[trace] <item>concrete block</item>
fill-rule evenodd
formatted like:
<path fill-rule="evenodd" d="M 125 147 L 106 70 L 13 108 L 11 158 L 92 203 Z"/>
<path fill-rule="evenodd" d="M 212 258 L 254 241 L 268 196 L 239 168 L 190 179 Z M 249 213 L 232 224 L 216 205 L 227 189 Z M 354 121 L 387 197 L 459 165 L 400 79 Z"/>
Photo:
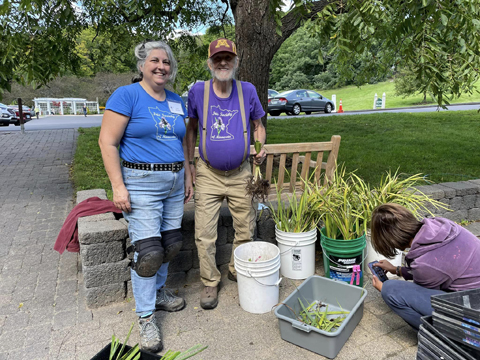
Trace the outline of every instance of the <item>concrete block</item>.
<path fill-rule="evenodd" d="M 93 266 L 87 266 L 83 265 L 82 268 L 84 279 L 84 283 L 86 288 L 98 287 L 100 286 L 117 283 L 122 283 L 130 280 L 130 259 L 125 259 L 115 263 L 109 263 Z"/>
<path fill-rule="evenodd" d="M 234 241 L 235 234 L 235 230 L 234 230 L 233 226 L 228 226 L 227 229 L 227 243 L 233 243 Z"/>
<path fill-rule="evenodd" d="M 475 205 L 476 208 L 480 208 L 480 195 L 477 195 Z"/>
<path fill-rule="evenodd" d="M 200 281 L 200 269 L 198 268 L 191 268 L 186 274 L 186 283 L 188 284 L 198 282 Z"/>
<path fill-rule="evenodd" d="M 457 196 L 453 198 L 452 198 L 450 202 L 450 209 L 455 211 L 456 210 L 461 210 L 466 209 L 463 200 L 463 196 Z"/>
<path fill-rule="evenodd" d="M 78 218 L 78 224 L 88 222 L 104 221 L 111 220 L 115 220 L 115 217 L 113 212 L 110 212 L 106 213 L 88 216 Z"/>
<path fill-rule="evenodd" d="M 475 208 L 475 206 L 477 198 L 478 195 L 465 195 L 463 198 L 464 205 L 466 209 L 470 209 Z"/>
<path fill-rule="evenodd" d="M 195 228 L 195 212 L 193 211 L 185 211 L 183 215 L 182 222 L 182 226 L 181 224 L 182 230 L 188 231 L 192 231 L 193 232 Z"/>
<path fill-rule="evenodd" d="M 224 207 L 222 206 L 220 210 L 220 216 L 222 223 L 223 226 L 232 226 L 233 224 L 233 219 L 229 210 L 228 207 Z"/>
<path fill-rule="evenodd" d="M 480 237 L 480 222 L 475 222 L 470 224 L 466 226 L 464 227 L 475 235 L 475 236 Z"/>
<path fill-rule="evenodd" d="M 456 189 L 450 187 L 444 186 L 442 185 L 444 184 L 438 184 L 434 185 L 430 185 L 432 186 L 436 186 L 440 188 L 444 191 L 444 195 L 443 197 L 447 198 L 451 198 L 455 197 L 457 193 L 456 194 Z"/>
<path fill-rule="evenodd" d="M 467 220 L 471 221 L 475 221 L 480 220 L 480 208 L 472 208 L 468 210 L 468 216 Z"/>
<path fill-rule="evenodd" d="M 133 291 L 132 286 L 131 280 L 130 280 L 126 282 L 126 287 L 127 291 L 126 296 L 127 299 L 134 299 Z"/>
<path fill-rule="evenodd" d="M 275 222 L 271 217 L 265 216 L 261 215 L 263 216 L 257 222 L 257 236 L 263 241 L 269 242 L 275 244 L 276 244 L 275 227 Z"/>
<path fill-rule="evenodd" d="M 117 262 L 125 258 L 124 244 L 123 241 L 115 241 L 111 242 L 93 244 L 89 245 L 81 244 L 80 248 L 80 252 L 82 259 L 82 264 L 86 266 L 90 266 L 99 265 L 105 263 L 112 263 Z"/>
<path fill-rule="evenodd" d="M 186 272 L 173 272 L 171 273 L 169 272 L 166 282 L 166 286 L 176 288 L 174 287 L 179 287 L 183 286 L 186 282 L 186 278 L 187 278 Z"/>
<path fill-rule="evenodd" d="M 460 222 L 460 221 L 468 219 L 468 210 L 457 210 L 455 211 L 446 213 L 442 216 L 453 221 Z"/>
<path fill-rule="evenodd" d="M 181 272 L 185 272 L 192 268 L 193 262 L 193 251 L 191 250 L 188 250 L 184 251 L 180 251 L 173 259 L 170 263 L 169 266 L 169 273 Z"/>
<path fill-rule="evenodd" d="M 217 236 L 216 245 L 217 247 L 223 245 L 227 244 L 227 227 L 225 226 L 219 226 L 217 229 Z"/>
<path fill-rule="evenodd" d="M 128 228 L 128 222 L 125 218 L 121 217 L 122 218 L 118 219 L 119 222 L 124 225 Z"/>
<path fill-rule="evenodd" d="M 192 268 L 197 269 L 199 269 L 200 265 L 199 264 L 198 250 L 197 249 L 193 249 L 195 250 L 192 250 L 192 257 L 193 259 L 192 264 Z"/>
<path fill-rule="evenodd" d="M 131 245 L 131 239 L 128 237 L 125 241 L 125 257 L 129 259 L 129 260 L 133 260 L 134 258 L 134 251 L 128 252 L 127 249 L 129 249 Z"/>
<path fill-rule="evenodd" d="M 475 179 L 473 180 L 469 180 L 470 183 L 472 183 L 477 186 L 480 187 L 480 179 Z M 479 191 L 480 193 L 480 188 Z"/>
<path fill-rule="evenodd" d="M 76 204 L 78 204 L 83 201 L 91 197 L 98 197 L 105 200 L 107 199 L 106 191 L 103 189 L 93 189 L 91 190 L 85 190 L 77 192 L 76 197 Z"/>
<path fill-rule="evenodd" d="M 122 283 L 110 284 L 102 286 L 90 288 L 85 289 L 85 293 L 86 305 L 90 308 L 96 308 L 107 305 L 113 303 L 120 302 L 124 301 L 126 293 L 126 283 L 124 282 Z"/>
<path fill-rule="evenodd" d="M 227 245 L 218 246 L 216 250 L 216 262 L 217 266 L 219 266 L 224 264 L 228 264 L 230 261 L 233 245 L 231 244 L 225 244 Z"/>
<path fill-rule="evenodd" d="M 443 188 L 435 184 L 433 185 L 429 185 L 419 186 L 415 187 L 415 189 L 426 195 L 431 197 L 433 199 L 438 200 L 445 197 L 445 192 Z"/>
<path fill-rule="evenodd" d="M 181 231 L 183 238 L 182 250 L 192 250 L 196 248 L 195 241 L 195 235 L 194 230 L 184 230 L 183 227 Z"/>
<path fill-rule="evenodd" d="M 127 227 L 119 221 L 113 220 L 107 220 L 109 221 L 91 222 L 79 223 L 78 228 L 79 242 L 82 244 L 90 244 L 122 240 L 126 239 L 128 235 Z"/>
<path fill-rule="evenodd" d="M 456 195 L 459 196 L 469 195 L 476 194 L 480 191 L 480 186 L 474 183 L 475 182 L 465 181 L 461 181 L 459 182 L 451 182 L 441 183 L 442 186 L 448 187 L 456 190 Z"/>

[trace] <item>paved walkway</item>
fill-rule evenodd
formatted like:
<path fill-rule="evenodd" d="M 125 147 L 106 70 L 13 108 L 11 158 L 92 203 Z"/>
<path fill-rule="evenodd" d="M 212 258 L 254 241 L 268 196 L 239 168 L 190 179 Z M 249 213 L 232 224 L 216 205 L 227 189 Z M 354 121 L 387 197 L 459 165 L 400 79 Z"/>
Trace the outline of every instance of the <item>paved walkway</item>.
<path fill-rule="evenodd" d="M 132 322 L 136 320 L 133 300 L 95 310 L 87 310 L 83 298 L 83 283 L 78 253 L 66 253 L 60 256 L 53 248 L 56 237 L 67 215 L 73 206 L 73 190 L 69 178 L 69 167 L 73 159 L 77 135 L 76 129 L 65 130 L 0 133 L 0 207 L 1 211 L 0 224 L 0 360 L 45 359 L 88 360 L 109 342 L 113 333 L 124 339 Z M 259 359 L 320 359 L 324 358 L 282 340 L 279 333 L 278 322 L 273 312 L 255 316 L 240 309 L 236 284 L 224 278 L 218 308 L 211 311 L 204 311 L 198 306 L 201 283 L 189 284 L 179 289 L 179 293 L 187 299 L 187 308 L 177 313 L 157 313 L 161 321 L 166 349 L 184 350 L 199 343 L 210 347 L 194 359 L 208 360 Z M 368 292 L 363 319 L 338 356 L 339 360 L 370 359 L 415 359 L 417 335 L 398 317 L 392 313 L 368 281 Z M 294 290 L 293 282 L 284 280 L 280 295 L 281 301 Z M 138 332 L 136 324 L 129 345 L 138 342 Z M 318 263 L 317 274 L 323 275 L 321 267 Z"/>

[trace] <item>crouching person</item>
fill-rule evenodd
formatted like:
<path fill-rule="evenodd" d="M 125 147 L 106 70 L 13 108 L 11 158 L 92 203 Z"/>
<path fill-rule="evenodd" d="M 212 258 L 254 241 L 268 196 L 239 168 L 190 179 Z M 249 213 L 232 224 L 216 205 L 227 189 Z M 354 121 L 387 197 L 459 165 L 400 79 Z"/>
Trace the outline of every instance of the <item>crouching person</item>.
<path fill-rule="evenodd" d="M 128 230 L 134 252 L 134 259 L 131 271 L 132 286 L 138 320 L 142 348 L 151 352 L 160 352 L 163 347 L 160 330 L 155 318 L 155 310 L 178 311 L 185 307 L 185 301 L 164 287 L 167 277 L 169 261 L 179 252 L 182 244 L 180 230 L 184 205 L 194 194 L 189 167 L 184 166 L 186 148 L 182 145 L 186 129 L 185 122 L 186 108 L 179 96 L 165 89 L 165 83 L 174 80 L 177 68 L 175 59 L 169 46 L 162 41 L 151 41 L 138 45 L 135 50 L 141 81 L 117 89 L 108 100 L 101 128 L 99 142 L 105 167 L 112 185 L 114 205 L 121 210 L 128 223 Z"/>
<path fill-rule="evenodd" d="M 480 240 L 470 232 L 454 222 L 441 217 L 426 218 L 419 222 L 410 211 L 401 205 L 393 204 L 385 204 L 376 208 L 372 214 L 371 231 L 371 238 L 373 249 L 387 258 L 393 258 L 398 250 L 410 249 L 406 257 L 406 267 L 396 267 L 386 260 L 381 260 L 377 265 L 386 271 L 414 282 L 398 280 L 388 280 L 383 283 L 374 275 L 373 280 L 373 286 L 380 291 L 385 302 L 392 310 L 418 331 L 421 322 L 420 317 L 431 315 L 433 311 L 430 299 L 432 295 L 441 294 L 445 292 L 460 291 L 480 288 Z"/>

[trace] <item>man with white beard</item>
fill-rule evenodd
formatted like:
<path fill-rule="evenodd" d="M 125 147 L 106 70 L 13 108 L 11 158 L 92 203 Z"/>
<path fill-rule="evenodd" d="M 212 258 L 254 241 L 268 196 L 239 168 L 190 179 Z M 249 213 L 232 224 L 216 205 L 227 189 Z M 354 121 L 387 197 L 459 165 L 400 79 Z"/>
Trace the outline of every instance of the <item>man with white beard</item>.
<path fill-rule="evenodd" d="M 253 126 L 254 139 L 264 144 L 266 139 L 266 131 L 260 119 L 266 114 L 261 105 L 255 88 L 251 83 L 234 80 L 238 64 L 236 45 L 231 41 L 221 37 L 210 44 L 207 63 L 212 75 L 212 80 L 196 83 L 188 93 L 188 121 L 186 138 L 190 167 L 195 188 L 195 238 L 200 264 L 200 276 L 204 286 L 200 299 L 200 304 L 203 309 L 214 309 L 218 303 L 218 289 L 221 278 L 215 259 L 218 222 L 221 204 L 225 198 L 232 216 L 235 235 L 229 267 L 228 278 L 236 282 L 233 253 L 237 246 L 253 240 L 255 221 L 255 212 L 251 196 L 247 196 L 245 188 L 247 182 L 251 177 L 251 166 L 249 161 L 251 122 Z M 194 153 L 199 125 L 200 129 L 199 158 L 195 170 Z M 258 166 L 264 161 L 266 153 L 263 148 L 253 159 Z"/>

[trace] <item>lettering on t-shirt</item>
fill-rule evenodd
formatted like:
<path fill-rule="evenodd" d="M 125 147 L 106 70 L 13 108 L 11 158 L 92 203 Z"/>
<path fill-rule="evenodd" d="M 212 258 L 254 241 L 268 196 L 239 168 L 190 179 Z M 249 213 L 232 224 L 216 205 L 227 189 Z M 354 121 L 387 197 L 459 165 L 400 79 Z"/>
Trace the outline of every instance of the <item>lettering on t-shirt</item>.
<path fill-rule="evenodd" d="M 221 109 L 219 105 L 217 106 L 210 106 L 210 118 L 212 119 L 212 123 L 210 136 L 210 140 L 215 141 L 224 141 L 233 140 L 234 136 L 228 131 L 231 119 L 238 113 L 238 110 Z"/>
<path fill-rule="evenodd" d="M 165 141 L 174 140 L 178 139 L 178 137 L 175 133 L 175 123 L 179 115 L 173 114 L 169 112 L 163 111 L 156 107 L 155 108 L 149 107 L 149 111 L 153 118 L 155 122 L 156 132 L 156 139 Z"/>

